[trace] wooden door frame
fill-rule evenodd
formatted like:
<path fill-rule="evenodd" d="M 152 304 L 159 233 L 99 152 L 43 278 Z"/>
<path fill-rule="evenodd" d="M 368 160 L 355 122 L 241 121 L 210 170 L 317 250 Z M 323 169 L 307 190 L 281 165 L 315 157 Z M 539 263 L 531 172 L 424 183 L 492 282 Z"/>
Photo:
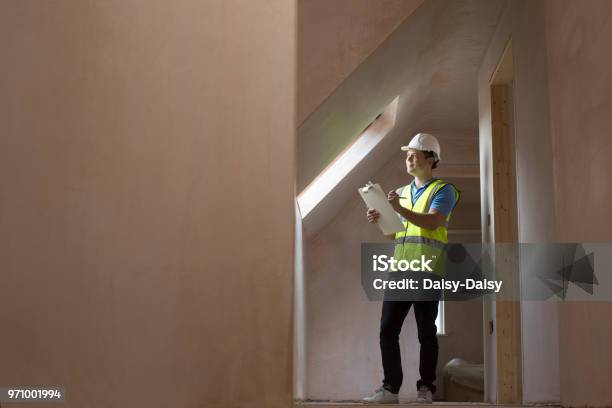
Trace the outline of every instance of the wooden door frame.
<path fill-rule="evenodd" d="M 516 182 L 513 115 L 514 110 L 511 104 L 514 77 L 512 58 L 512 43 L 510 39 L 491 78 L 491 120 L 492 130 L 491 153 L 493 172 L 493 241 L 496 245 L 494 253 L 496 279 L 503 279 L 506 296 L 498 297 L 495 306 L 496 360 L 496 386 L 497 394 L 496 403 L 501 404 L 522 404 L 521 320 L 520 302 L 518 297 L 519 289 L 518 246 L 518 223 L 516 188 Z M 511 245 L 498 245 L 506 243 Z"/>

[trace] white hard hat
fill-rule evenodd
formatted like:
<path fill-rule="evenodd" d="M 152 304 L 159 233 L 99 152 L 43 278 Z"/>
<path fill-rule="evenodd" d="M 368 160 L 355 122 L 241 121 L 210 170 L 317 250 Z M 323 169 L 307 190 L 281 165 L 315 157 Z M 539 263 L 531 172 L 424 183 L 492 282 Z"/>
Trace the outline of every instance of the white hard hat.
<path fill-rule="evenodd" d="M 440 145 L 437 139 L 433 135 L 426 133 L 418 133 L 413 137 L 408 145 L 400 147 L 402 151 L 406 151 L 409 149 L 414 149 L 422 151 L 433 151 L 435 154 L 435 160 L 440 160 Z"/>

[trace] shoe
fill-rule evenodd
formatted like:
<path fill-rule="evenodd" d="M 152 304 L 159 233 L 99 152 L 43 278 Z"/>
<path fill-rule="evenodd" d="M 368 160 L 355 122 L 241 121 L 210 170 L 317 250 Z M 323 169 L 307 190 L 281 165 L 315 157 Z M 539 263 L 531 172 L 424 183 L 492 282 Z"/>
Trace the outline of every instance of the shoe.
<path fill-rule="evenodd" d="M 365 403 L 374 403 L 391 404 L 395 404 L 399 403 L 398 395 L 397 393 L 393 393 L 389 391 L 383 387 L 381 387 L 375 391 L 373 395 L 362 399 L 361 401 Z"/>
<path fill-rule="evenodd" d="M 421 403 L 427 403 L 431 404 L 433 398 L 432 393 L 427 386 L 423 385 L 421 385 L 418 390 L 418 393 L 416 402 Z"/>

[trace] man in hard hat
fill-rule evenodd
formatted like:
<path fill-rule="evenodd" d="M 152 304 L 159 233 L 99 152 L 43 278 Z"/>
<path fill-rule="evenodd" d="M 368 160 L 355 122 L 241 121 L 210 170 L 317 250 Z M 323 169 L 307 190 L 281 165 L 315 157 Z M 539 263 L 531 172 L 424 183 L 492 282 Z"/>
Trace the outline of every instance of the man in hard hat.
<path fill-rule="evenodd" d="M 454 207 L 459 198 L 459 192 L 453 185 L 433 177 L 432 173 L 441 159 L 439 141 L 432 134 L 420 133 L 413 137 L 409 144 L 400 148 L 407 153 L 406 162 L 407 173 L 415 178 L 410 184 L 388 193 L 388 200 L 403 222 L 405 229 L 395 234 L 395 247 L 394 258 L 413 259 L 421 254 L 443 258 L 444 248 L 447 243 L 447 227 Z M 380 344 L 384 377 L 382 386 L 362 402 L 372 403 L 398 403 L 398 395 L 403 379 L 399 342 L 399 335 L 405 318 L 413 304 L 420 345 L 420 379 L 416 382 L 417 394 L 417 402 L 431 403 L 436 389 L 435 383 L 438 353 L 437 328 L 435 324 L 438 312 L 438 300 L 416 301 L 395 301 L 383 300 L 380 327 Z M 379 214 L 375 209 L 367 209 L 367 220 L 372 223 L 377 221 Z M 437 269 L 444 268 L 443 262 L 439 262 Z"/>

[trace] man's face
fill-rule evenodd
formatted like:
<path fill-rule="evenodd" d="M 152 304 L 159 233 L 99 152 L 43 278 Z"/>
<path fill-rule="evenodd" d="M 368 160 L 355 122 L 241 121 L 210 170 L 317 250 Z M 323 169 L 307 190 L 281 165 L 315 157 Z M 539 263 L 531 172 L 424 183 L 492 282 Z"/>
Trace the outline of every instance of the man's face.
<path fill-rule="evenodd" d="M 431 158 L 426 158 L 423 152 L 418 150 L 413 149 L 409 149 L 406 153 L 407 153 L 406 160 L 406 165 L 407 171 L 410 175 L 415 176 L 423 174 L 432 165 Z"/>

